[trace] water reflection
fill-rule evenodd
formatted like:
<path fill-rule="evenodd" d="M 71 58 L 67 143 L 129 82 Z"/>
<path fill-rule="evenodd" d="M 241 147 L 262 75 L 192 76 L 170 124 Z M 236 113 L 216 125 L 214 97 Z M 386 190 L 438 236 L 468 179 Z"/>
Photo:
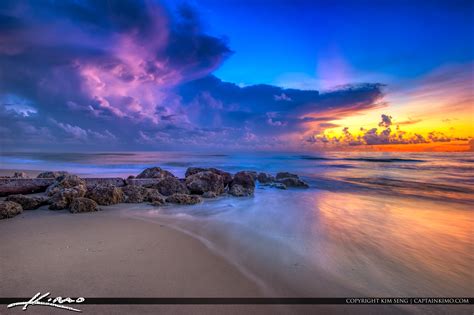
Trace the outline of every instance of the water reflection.
<path fill-rule="evenodd" d="M 142 215 L 148 218 L 166 219 L 171 224 L 204 238 L 213 245 L 215 250 L 230 261 L 246 268 L 254 275 L 274 289 L 278 294 L 302 296 L 332 296 L 343 295 L 388 296 L 471 296 L 474 292 L 474 282 L 472 268 L 474 261 L 473 229 L 474 219 L 468 206 L 457 203 L 436 203 L 425 200 L 396 197 L 389 198 L 384 195 L 354 194 L 324 191 L 315 189 L 279 191 L 274 189 L 258 189 L 254 198 L 225 198 L 209 201 L 194 207 L 172 207 L 150 210 L 140 213 L 133 211 L 132 216 Z"/>
<path fill-rule="evenodd" d="M 314 234 L 324 237 L 325 268 L 343 279 L 349 279 L 360 288 L 368 289 L 375 294 L 381 293 L 417 296 L 431 294 L 443 296 L 472 294 L 474 290 L 474 278 L 472 270 L 474 263 L 474 247 L 473 238 L 474 218 L 471 211 L 466 207 L 415 200 L 403 200 L 399 198 L 386 198 L 372 197 L 350 194 L 339 194 L 323 192 L 315 200 L 313 211 L 319 214 L 319 220 L 313 221 Z"/>

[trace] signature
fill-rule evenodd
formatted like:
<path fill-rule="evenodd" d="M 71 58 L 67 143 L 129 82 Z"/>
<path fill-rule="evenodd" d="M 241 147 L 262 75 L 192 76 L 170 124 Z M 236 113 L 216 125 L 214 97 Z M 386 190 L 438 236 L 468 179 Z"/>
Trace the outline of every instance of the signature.
<path fill-rule="evenodd" d="M 64 298 L 60 297 L 53 298 L 49 297 L 50 291 L 42 295 L 39 291 L 38 293 L 33 296 L 29 301 L 23 302 L 19 302 L 13 303 L 8 305 L 7 308 L 11 308 L 19 306 L 23 306 L 22 310 L 27 310 L 28 306 L 33 305 L 37 305 L 46 306 L 77 312 L 82 312 L 81 310 L 62 304 L 67 303 L 69 304 L 74 303 L 81 303 L 85 301 L 85 297 L 80 297 L 75 299 L 68 297 Z"/>

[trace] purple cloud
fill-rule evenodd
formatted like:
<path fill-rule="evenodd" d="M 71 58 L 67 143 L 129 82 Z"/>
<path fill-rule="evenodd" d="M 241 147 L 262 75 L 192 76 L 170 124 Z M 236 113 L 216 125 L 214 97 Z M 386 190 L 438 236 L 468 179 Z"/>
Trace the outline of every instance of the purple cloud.
<path fill-rule="evenodd" d="M 0 106 L 2 144 L 9 148 L 30 147 L 56 147 L 67 143 L 86 148 L 153 149 L 173 149 L 181 146 L 203 148 L 273 148 L 279 146 L 297 145 L 295 135 L 335 127 L 333 120 L 371 109 L 383 107 L 383 86 L 377 83 L 371 84 L 348 85 L 326 93 L 264 85 L 241 87 L 218 79 L 211 74 L 232 53 L 225 40 L 206 33 L 195 10 L 188 6 L 183 6 L 175 13 L 155 1 L 91 1 L 5 1 L 0 4 Z"/>

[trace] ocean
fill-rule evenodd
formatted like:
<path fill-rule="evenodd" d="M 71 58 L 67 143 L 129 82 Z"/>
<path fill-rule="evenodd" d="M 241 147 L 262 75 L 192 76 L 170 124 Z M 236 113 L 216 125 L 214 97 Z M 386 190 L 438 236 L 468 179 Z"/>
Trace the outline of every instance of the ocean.
<path fill-rule="evenodd" d="M 472 153 L 356 153 L 351 152 L 331 153 L 254 153 L 224 154 L 163 152 L 81 153 L 1 153 L 1 169 L 63 170 L 89 177 L 123 176 L 136 175 L 146 167 L 159 166 L 182 177 L 189 166 L 215 167 L 234 173 L 240 170 L 249 170 L 270 172 L 289 171 L 297 174 L 310 184 L 310 188 L 281 190 L 257 185 L 255 196 L 246 198 L 222 197 L 193 206 L 175 206 L 155 207 L 148 205 L 130 205 L 121 210 L 124 215 L 147 221 L 167 224 L 201 240 L 211 250 L 228 260 L 267 290 L 269 295 L 312 296 L 325 292 L 325 296 L 344 296 L 351 294 L 362 296 L 474 296 L 474 215 L 474 158 Z"/>

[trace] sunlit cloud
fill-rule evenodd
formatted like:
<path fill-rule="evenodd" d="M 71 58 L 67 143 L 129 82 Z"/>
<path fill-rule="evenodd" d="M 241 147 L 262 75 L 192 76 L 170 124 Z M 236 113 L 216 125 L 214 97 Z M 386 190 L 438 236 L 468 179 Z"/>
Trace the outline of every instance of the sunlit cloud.
<path fill-rule="evenodd" d="M 462 141 L 466 143 L 473 140 L 469 138 L 461 138 L 446 134 L 443 132 L 434 130 L 429 132 L 426 136 L 418 133 L 407 132 L 401 129 L 399 124 L 395 125 L 390 115 L 382 114 L 377 125 L 379 127 L 368 128 L 361 126 L 358 130 L 352 131 L 346 126 L 341 130 L 340 135 L 329 136 L 323 132 L 316 132 L 306 138 L 306 142 L 312 145 L 319 146 L 323 145 L 329 149 L 339 149 L 345 146 L 373 146 L 396 145 L 407 145 L 457 142 Z"/>
<path fill-rule="evenodd" d="M 354 66 L 348 53 L 336 44 L 317 53 L 311 75 L 287 76 L 283 85 L 257 84 L 239 84 L 225 81 L 215 76 L 215 70 L 234 54 L 226 39 L 209 34 L 196 9 L 186 5 L 171 9 L 155 1 L 98 1 L 62 2 L 6 1 L 0 8 L 0 92 L 1 144 L 6 148 L 28 147 L 57 148 L 67 144 L 89 149 L 174 149 L 178 148 L 211 149 L 311 150 L 317 149 L 440 143 L 449 144 L 461 140 L 466 145 L 473 136 L 472 123 L 473 116 L 472 63 L 446 65 L 404 80 L 386 80 L 387 76 L 371 70 L 362 71 Z"/>

